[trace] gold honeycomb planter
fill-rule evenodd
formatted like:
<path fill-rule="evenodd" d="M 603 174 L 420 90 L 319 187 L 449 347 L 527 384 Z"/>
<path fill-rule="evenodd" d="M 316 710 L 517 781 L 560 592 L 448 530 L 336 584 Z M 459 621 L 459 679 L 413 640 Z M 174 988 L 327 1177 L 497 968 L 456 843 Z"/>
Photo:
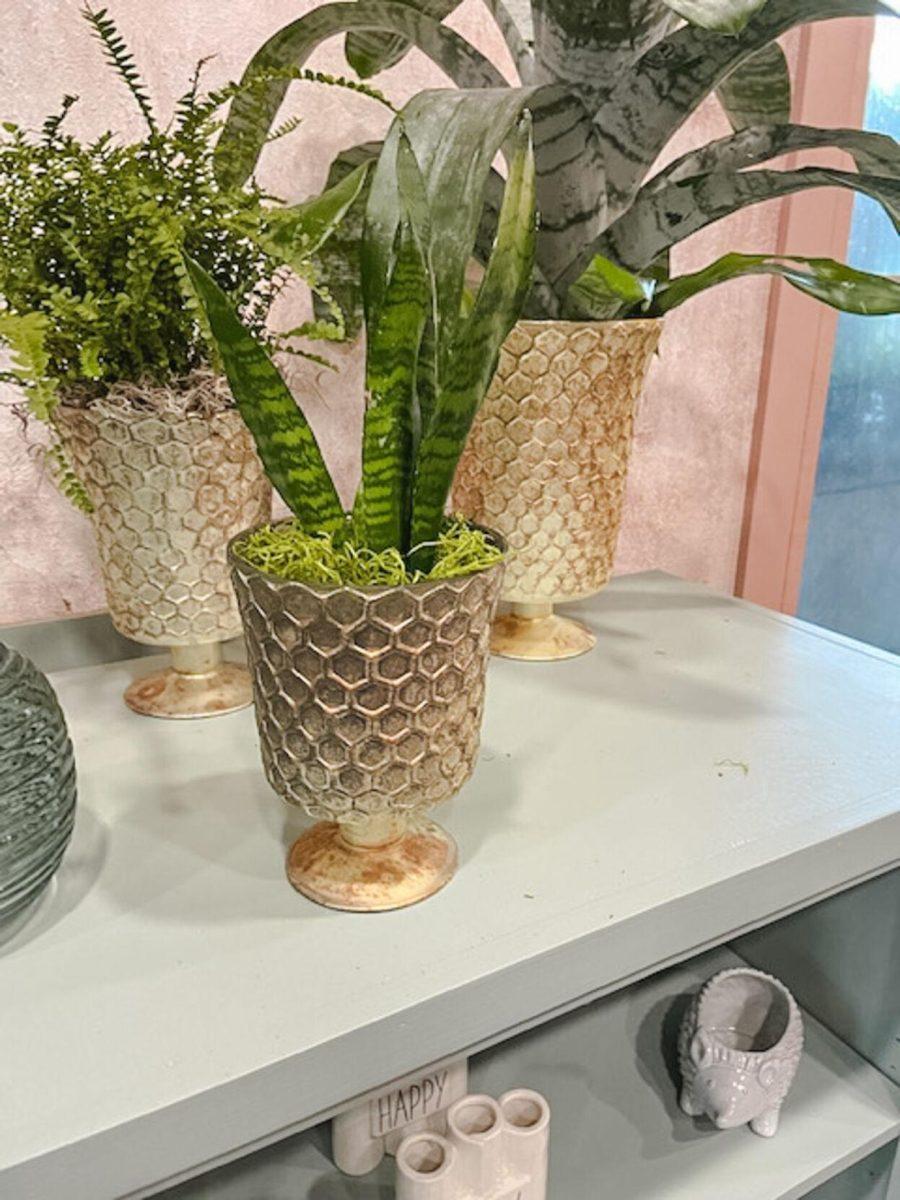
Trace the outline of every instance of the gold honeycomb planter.
<path fill-rule="evenodd" d="M 321 587 L 280 579 L 244 562 L 231 543 L 229 554 L 249 652 L 262 760 L 268 782 L 285 801 L 301 807 L 319 822 L 295 841 L 287 860 L 287 874 L 295 889 L 322 905 L 345 910 L 380 911 L 414 904 L 440 890 L 454 875 L 458 855 L 452 836 L 424 816 L 426 810 L 455 794 L 473 771 L 479 747 L 491 622 L 499 597 L 503 563 L 473 575 L 400 587 Z"/>
<path fill-rule="evenodd" d="M 138 410 L 132 406 L 99 402 L 83 409 L 61 405 L 53 416 L 64 448 L 92 503 L 92 517 L 110 614 L 117 631 L 137 642 L 171 649 L 172 666 L 134 681 L 125 692 L 126 703 L 139 714 L 170 718 L 193 718 L 217 715 L 248 706 L 252 698 L 249 674 L 243 666 L 222 660 L 221 642 L 239 635 L 241 627 L 225 554 L 229 539 L 242 529 L 266 519 L 271 511 L 271 488 L 263 472 L 250 435 L 237 411 L 225 410 L 207 415 Z"/>
<path fill-rule="evenodd" d="M 594 635 L 577 621 L 554 614 L 553 605 L 595 594 L 609 580 L 621 519 L 636 404 L 661 333 L 660 320 L 581 322 L 524 320 L 517 323 L 502 347 L 497 373 L 475 421 L 456 474 L 452 502 L 468 518 L 496 529 L 507 542 L 509 552 L 502 594 L 510 609 L 497 619 L 492 634 L 492 651 L 508 657 L 547 661 L 586 653 L 595 643 Z"/>

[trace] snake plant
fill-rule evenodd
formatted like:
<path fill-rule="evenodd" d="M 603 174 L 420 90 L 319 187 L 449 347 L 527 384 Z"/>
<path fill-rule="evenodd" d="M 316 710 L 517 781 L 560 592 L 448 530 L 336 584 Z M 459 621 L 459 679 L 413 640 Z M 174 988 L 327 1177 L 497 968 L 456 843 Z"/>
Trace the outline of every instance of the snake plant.
<path fill-rule="evenodd" d="M 197 263 L 187 263 L 239 408 L 252 433 L 270 478 L 306 532 L 351 538 L 354 544 L 372 551 L 399 550 L 413 571 L 429 571 L 442 527 L 449 488 L 472 420 L 491 379 L 502 342 L 517 319 L 529 287 L 533 262 L 535 173 L 529 118 L 522 112 L 527 97 L 512 89 L 425 91 L 409 102 L 393 121 L 368 185 L 359 267 L 367 335 L 366 400 L 362 453 L 362 482 L 351 514 L 345 513 L 314 436 L 263 345 L 241 323 L 224 292 Z M 502 150 L 508 165 L 494 239 L 479 286 L 472 296 L 466 276 L 482 215 L 484 191 L 496 156 Z"/>
<path fill-rule="evenodd" d="M 492 0 L 484 0 L 508 46 L 533 113 L 539 226 L 533 283 L 525 310 L 528 316 L 603 318 L 661 313 L 720 280 L 759 271 L 775 274 L 836 307 L 865 314 L 900 310 L 900 283 L 825 260 L 732 254 L 693 275 L 670 279 L 669 251 L 688 235 L 750 204 L 822 185 L 850 188 L 881 201 L 897 227 L 900 210 L 900 149 L 890 137 L 847 129 L 823 129 L 788 123 L 791 89 L 786 60 L 775 39 L 800 23 L 886 11 L 874 0 Z M 346 33 L 346 56 L 359 75 L 367 78 L 398 62 L 413 44 L 439 65 L 460 88 L 505 88 L 505 78 L 480 52 L 444 23 L 460 0 L 346 0 L 316 8 L 279 31 L 262 46 L 247 68 L 247 78 L 266 70 L 302 65 L 317 45 L 334 34 Z M 249 177 L 288 85 L 276 80 L 261 97 L 245 97 L 234 104 L 219 147 L 223 172 L 238 180 Z M 654 162 L 693 111 L 715 90 L 735 132 L 683 156 L 654 175 Z M 786 152 L 837 147 L 852 156 L 857 171 L 817 168 L 750 170 Z M 477 246 L 482 258 L 491 245 L 502 181 L 495 175 Z M 378 151 L 372 143 L 343 152 L 332 166 L 332 180 Z M 349 300 L 347 272 L 336 271 L 335 288 Z M 331 244 L 331 264 L 341 242 Z"/>

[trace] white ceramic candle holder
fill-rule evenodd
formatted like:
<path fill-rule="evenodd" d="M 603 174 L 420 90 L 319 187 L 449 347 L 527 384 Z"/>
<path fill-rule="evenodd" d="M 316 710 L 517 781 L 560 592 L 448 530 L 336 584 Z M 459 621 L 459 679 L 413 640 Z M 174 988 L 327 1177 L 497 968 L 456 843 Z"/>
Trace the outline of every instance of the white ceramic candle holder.
<path fill-rule="evenodd" d="M 679 1051 L 683 1081 L 679 1105 L 688 1116 L 708 1116 L 719 1129 L 728 1129 L 749 1123 L 752 1132 L 768 1138 L 777 1132 L 780 1110 L 797 1071 L 803 1047 L 803 1027 L 800 1009 L 785 986 L 770 975 L 748 968 L 724 970 L 708 980 L 690 1006 L 680 1030 Z"/>
<path fill-rule="evenodd" d="M 407 1135 L 422 1132 L 446 1133 L 447 1108 L 467 1093 L 467 1060 L 463 1059 L 444 1067 L 409 1076 L 363 1103 L 335 1117 L 332 1123 L 332 1150 L 335 1163 L 345 1174 L 356 1176 L 365 1174 L 377 1167 L 386 1153 L 393 1156 Z"/>
<path fill-rule="evenodd" d="M 396 1153 L 396 1200 L 546 1200 L 548 1166 L 550 1111 L 547 1101 L 536 1092 L 518 1089 L 506 1093 L 497 1100 L 485 1095 L 466 1095 L 447 1110 L 447 1136 L 431 1132 L 418 1133 L 404 1139 Z"/>

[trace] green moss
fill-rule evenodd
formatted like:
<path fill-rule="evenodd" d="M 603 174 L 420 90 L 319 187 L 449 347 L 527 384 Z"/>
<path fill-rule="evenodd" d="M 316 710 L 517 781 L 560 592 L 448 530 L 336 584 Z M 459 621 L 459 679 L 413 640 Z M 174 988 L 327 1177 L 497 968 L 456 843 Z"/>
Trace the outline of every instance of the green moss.
<path fill-rule="evenodd" d="M 294 521 L 262 526 L 236 545 L 236 553 L 249 564 L 278 577 L 314 585 L 397 586 L 433 579 L 447 579 L 479 572 L 502 560 L 502 553 L 481 530 L 470 527 L 462 519 L 456 518 L 447 523 L 438 540 L 434 565 L 428 573 L 410 572 L 400 551 L 392 548 L 379 552 L 354 544 L 352 540 L 324 533 L 308 534 Z"/>

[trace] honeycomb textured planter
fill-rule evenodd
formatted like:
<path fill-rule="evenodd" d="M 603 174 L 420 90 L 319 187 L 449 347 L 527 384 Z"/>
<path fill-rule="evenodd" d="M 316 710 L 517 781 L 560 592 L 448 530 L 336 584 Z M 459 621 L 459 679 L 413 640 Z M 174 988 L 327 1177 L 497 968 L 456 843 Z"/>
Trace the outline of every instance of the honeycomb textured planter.
<path fill-rule="evenodd" d="M 453 506 L 473 520 L 496 529 L 508 543 L 509 555 L 502 596 L 512 609 L 498 619 L 492 640 L 495 652 L 518 658 L 553 659 L 581 654 L 594 644 L 593 635 L 578 623 L 553 614 L 554 604 L 590 596 L 602 588 L 610 577 L 621 520 L 636 405 L 662 329 L 657 320 L 601 322 L 519 321 L 506 340 L 492 385 L 474 423 L 454 481 Z"/>
<path fill-rule="evenodd" d="M 0 643 L 0 926 L 23 913 L 48 885 L 61 860 L 71 836 L 75 816 L 76 786 L 73 752 L 62 711 L 50 683 L 28 659 Z"/>
<path fill-rule="evenodd" d="M 680 1033 L 679 1050 L 683 1080 L 680 1104 L 686 1115 L 709 1117 L 718 1129 L 730 1129 L 748 1123 L 752 1131 L 767 1138 L 777 1133 L 781 1108 L 797 1071 L 803 1047 L 803 1027 L 801 1011 L 785 985 L 771 976 L 748 967 L 722 971 L 706 982 L 685 1016 Z"/>
<path fill-rule="evenodd" d="M 92 517 L 111 617 L 118 632 L 141 643 L 173 648 L 173 667 L 136 681 L 126 692 L 126 702 L 139 713 L 167 717 L 209 716 L 247 706 L 252 698 L 246 669 L 222 660 L 220 642 L 239 635 L 240 623 L 226 560 L 227 541 L 242 529 L 266 519 L 271 509 L 271 488 L 264 475 L 248 430 L 236 410 L 207 416 L 135 410 L 132 406 L 96 404 L 84 409 L 60 405 L 54 417 L 66 451 L 94 506 Z"/>
<path fill-rule="evenodd" d="M 398 587 L 318 587 L 272 577 L 241 560 L 232 543 L 230 558 L 247 641 L 263 765 L 270 784 L 279 795 L 321 821 L 295 843 L 288 858 L 288 875 L 297 890 L 330 907 L 364 910 L 393 909 L 425 899 L 453 877 L 457 851 L 450 835 L 424 817 L 425 810 L 455 794 L 473 770 L 479 746 L 491 620 L 498 600 L 503 563 L 475 575 Z"/>

